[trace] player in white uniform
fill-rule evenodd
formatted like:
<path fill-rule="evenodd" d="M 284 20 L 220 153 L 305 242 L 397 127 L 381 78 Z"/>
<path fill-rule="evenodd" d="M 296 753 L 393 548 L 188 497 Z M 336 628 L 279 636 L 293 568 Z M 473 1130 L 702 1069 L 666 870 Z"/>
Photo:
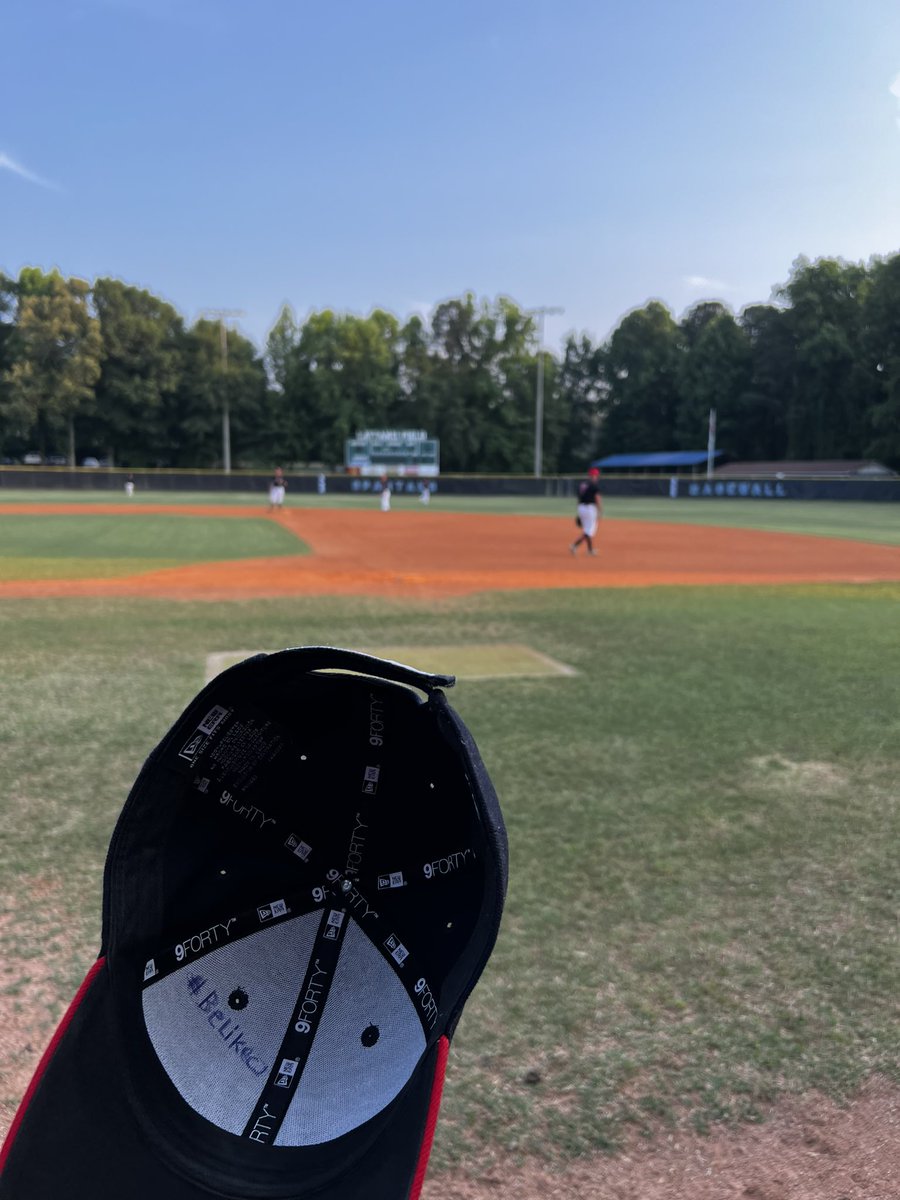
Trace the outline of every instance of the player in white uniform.
<path fill-rule="evenodd" d="M 586 541 L 588 554 L 592 556 L 597 555 L 592 544 L 602 512 L 602 506 L 598 483 L 600 472 L 598 468 L 592 466 L 588 473 L 588 478 L 580 483 L 578 489 L 577 521 L 582 531 L 580 536 L 570 546 L 570 552 L 575 555 L 580 544 Z"/>
<path fill-rule="evenodd" d="M 269 490 L 269 511 L 280 510 L 283 506 L 285 494 L 286 482 L 281 467 L 275 469 L 274 476 L 270 483 Z"/>

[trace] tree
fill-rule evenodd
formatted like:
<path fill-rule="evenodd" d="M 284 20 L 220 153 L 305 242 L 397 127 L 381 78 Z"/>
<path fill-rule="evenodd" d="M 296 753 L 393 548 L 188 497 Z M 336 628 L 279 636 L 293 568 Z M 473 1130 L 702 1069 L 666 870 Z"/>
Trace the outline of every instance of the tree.
<path fill-rule="evenodd" d="M 399 403 L 399 324 L 394 314 L 375 308 L 366 318 L 347 315 L 339 324 L 341 358 L 343 365 L 343 386 L 348 395 L 349 406 L 355 428 L 348 432 L 348 437 L 359 428 L 380 428 L 395 424 Z M 339 457 L 344 453 L 342 443 Z"/>
<path fill-rule="evenodd" d="M 705 446 L 710 409 L 715 409 L 717 414 L 718 445 L 740 456 L 742 435 L 742 399 L 750 382 L 752 353 L 748 339 L 732 314 L 724 305 L 706 303 L 693 308 L 680 323 L 684 341 L 678 371 L 680 400 L 675 429 L 675 448 L 693 450 Z"/>
<path fill-rule="evenodd" d="M 263 423 L 267 391 L 265 367 L 253 344 L 233 329 L 226 332 L 226 358 L 224 362 L 221 347 L 221 328 L 219 322 L 201 319 L 180 336 L 181 373 L 177 390 L 165 398 L 163 418 L 165 432 L 161 452 L 161 460 L 176 466 L 221 466 L 223 461 L 222 416 L 226 395 L 228 400 L 232 452 L 235 460 L 256 461 L 263 455 L 269 457 L 281 449 L 274 445 Z"/>
<path fill-rule="evenodd" d="M 529 471 L 533 458 L 536 354 L 534 319 L 505 297 L 491 305 L 484 300 L 478 305 L 470 292 L 463 297 L 439 304 L 432 315 L 430 398 L 444 468 L 450 470 Z M 545 394 L 553 396 L 552 371 Z"/>
<path fill-rule="evenodd" d="M 217 369 L 221 390 L 227 390 L 230 412 L 232 453 L 237 466 L 264 462 L 280 461 L 284 454 L 275 431 L 269 426 L 266 419 L 269 390 L 265 361 L 251 341 L 235 330 L 230 329 L 226 331 L 227 366 L 223 364 L 220 352 Z M 217 333 L 221 344 L 221 329 L 217 327 Z"/>
<path fill-rule="evenodd" d="M 269 384 L 265 399 L 264 425 L 278 451 L 275 457 L 287 462 L 295 462 L 301 455 L 292 417 L 291 400 L 291 373 L 295 369 L 294 358 L 300 338 L 300 332 L 292 308 L 285 304 L 267 337 L 264 359 Z"/>
<path fill-rule="evenodd" d="M 46 452 L 48 440 L 66 436 L 69 465 L 75 464 L 75 418 L 89 411 L 94 402 L 93 386 L 99 376 L 102 347 L 98 321 L 89 308 L 90 287 L 84 280 L 64 279 L 57 271 L 47 275 L 29 267 L 19 274 L 16 328 L 16 358 L 6 374 L 13 404 L 29 414 L 31 426 L 37 430 L 40 451 Z"/>
<path fill-rule="evenodd" d="M 608 403 L 602 438 L 606 453 L 648 452 L 668 448 L 674 444 L 676 415 L 679 407 L 678 374 L 680 331 L 669 310 L 660 302 L 652 301 L 643 308 L 629 313 L 617 327 L 603 353 L 602 358 Z"/>
<path fill-rule="evenodd" d="M 303 459 L 336 463 L 343 460 L 344 442 L 362 428 L 378 428 L 391 423 L 401 406 L 399 375 L 399 326 L 395 316 L 377 309 L 367 317 L 339 315 L 327 310 L 311 314 L 301 329 L 297 344 L 286 357 L 285 400 L 293 442 Z"/>
<path fill-rule="evenodd" d="M 16 328 L 15 315 L 17 291 L 15 282 L 0 271 L 0 447 L 11 450 L 16 439 L 27 434 L 27 410 L 15 407 L 10 392 L 8 379 L 15 357 Z"/>
<path fill-rule="evenodd" d="M 431 346 L 432 366 L 431 387 L 436 436 L 441 440 L 442 466 L 447 470 L 464 471 L 479 466 L 484 421 L 483 416 L 495 394 L 495 383 L 490 374 L 490 349 L 494 336 L 494 324 L 485 306 L 477 307 L 473 295 L 469 293 L 462 298 L 446 301 L 436 306 L 431 318 Z"/>
<path fill-rule="evenodd" d="M 680 326 L 684 345 L 688 350 L 693 349 L 708 327 L 723 317 L 732 316 L 731 310 L 720 301 L 701 301 L 690 308 L 680 321 Z"/>
<path fill-rule="evenodd" d="M 795 383 L 787 416 L 788 458 L 816 458 L 847 457 L 861 455 L 867 427 L 866 411 L 872 400 L 872 384 L 864 368 L 863 313 L 869 280 L 864 266 L 837 259 L 820 259 L 813 263 L 802 257 L 795 261 L 789 282 L 778 291 L 781 298 L 790 302 L 789 323 L 794 339 Z"/>
<path fill-rule="evenodd" d="M 97 407 L 91 426 L 97 448 L 105 448 L 111 462 L 123 455 L 129 465 L 154 461 L 164 436 L 163 417 L 167 402 L 177 392 L 182 366 L 183 322 L 173 307 L 149 293 L 114 280 L 101 278 L 94 283 L 93 298 L 99 321 L 103 356 L 99 378 L 96 385 Z"/>
<path fill-rule="evenodd" d="M 742 310 L 739 320 L 750 347 L 750 377 L 740 402 L 740 437 L 735 452 L 750 460 L 777 460 L 785 458 L 787 445 L 786 422 L 794 386 L 794 345 L 787 310 L 773 305 L 751 305 Z"/>
<path fill-rule="evenodd" d="M 864 310 L 866 367 L 874 384 L 872 404 L 869 408 L 864 453 L 883 460 L 892 467 L 900 468 L 900 254 L 887 259 L 874 261 L 870 268 L 871 285 L 865 301 Z"/>
<path fill-rule="evenodd" d="M 398 353 L 398 422 L 402 428 L 434 430 L 436 426 L 433 413 L 432 393 L 429 385 L 432 367 L 428 329 L 420 316 L 414 314 L 399 331 L 397 347 Z"/>
<path fill-rule="evenodd" d="M 0 270 L 0 375 L 11 366 L 12 355 L 11 340 L 14 330 L 15 311 L 17 291 L 15 282 Z"/>
<path fill-rule="evenodd" d="M 277 389 L 284 392 L 290 365 L 290 359 L 298 344 L 300 335 L 296 320 L 291 306 L 285 303 L 267 338 L 265 356 L 265 363 L 271 381 Z"/>
<path fill-rule="evenodd" d="M 597 454 L 608 397 L 608 389 L 600 348 L 594 347 L 586 334 L 578 338 L 570 334 L 565 343 L 562 361 L 557 369 L 556 392 L 559 398 L 557 408 L 562 425 L 560 432 L 557 469 L 566 472 L 583 472 L 586 466 Z"/>

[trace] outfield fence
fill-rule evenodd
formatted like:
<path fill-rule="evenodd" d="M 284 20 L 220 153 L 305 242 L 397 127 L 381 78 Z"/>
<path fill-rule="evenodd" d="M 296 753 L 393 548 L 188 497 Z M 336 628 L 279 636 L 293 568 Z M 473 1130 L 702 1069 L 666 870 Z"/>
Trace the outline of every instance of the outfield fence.
<path fill-rule="evenodd" d="M 648 475 L 603 474 L 600 491 L 607 496 L 654 497 L 670 496 L 677 501 L 730 498 L 751 501 L 808 500 L 900 502 L 900 477 L 873 479 L 757 477 L 718 479 L 692 475 Z M 0 491 L 12 489 L 87 490 L 123 493 L 126 478 L 132 477 L 140 492 L 257 492 L 266 494 L 272 472 L 238 470 L 230 473 L 214 470 L 24 467 L 0 467 Z M 433 492 L 451 495 L 469 495 L 575 497 L 580 476 L 480 475 L 446 474 L 428 481 Z M 350 494 L 380 488 L 378 481 L 340 473 L 298 471 L 286 473 L 289 494 Z M 420 492 L 423 481 L 414 476 L 393 478 L 391 484 L 396 492 L 413 494 Z"/>

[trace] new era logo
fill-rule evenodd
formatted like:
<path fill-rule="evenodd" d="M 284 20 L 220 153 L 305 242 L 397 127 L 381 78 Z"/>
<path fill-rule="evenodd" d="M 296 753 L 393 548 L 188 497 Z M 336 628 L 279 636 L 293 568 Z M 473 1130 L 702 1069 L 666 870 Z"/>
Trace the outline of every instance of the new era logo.
<path fill-rule="evenodd" d="M 282 898 L 267 905 L 261 906 L 257 909 L 258 915 L 261 922 L 285 915 L 288 911 L 286 903 Z"/>
<path fill-rule="evenodd" d="M 377 884 L 378 890 L 401 888 L 405 886 L 405 880 L 402 872 L 394 872 L 389 874 L 379 876 Z"/>
<path fill-rule="evenodd" d="M 146 964 L 143 976 L 144 982 L 158 974 L 154 958 L 150 959 Z"/>
<path fill-rule="evenodd" d="M 188 741 L 179 753 L 179 757 L 183 758 L 193 763 L 206 739 L 206 735 L 202 733 L 197 733 Z"/>
<path fill-rule="evenodd" d="M 401 966 L 409 954 L 407 949 L 399 940 L 395 935 L 391 934 L 383 943 L 390 953 L 392 958 Z"/>

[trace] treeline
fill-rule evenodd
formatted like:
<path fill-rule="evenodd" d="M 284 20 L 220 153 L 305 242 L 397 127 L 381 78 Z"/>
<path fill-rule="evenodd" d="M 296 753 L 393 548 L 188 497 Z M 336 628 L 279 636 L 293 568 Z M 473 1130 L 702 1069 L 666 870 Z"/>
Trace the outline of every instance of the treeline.
<path fill-rule="evenodd" d="M 443 471 L 529 472 L 533 469 L 536 372 L 539 350 L 535 318 L 507 298 L 478 302 L 471 294 L 436 305 L 429 322 L 377 310 L 365 317 L 319 310 L 299 324 L 285 307 L 261 352 L 249 339 L 209 318 L 188 325 L 172 306 L 148 292 L 105 277 L 89 283 L 29 267 L 14 280 L 0 274 L 0 457 L 21 458 L 26 451 L 62 454 L 72 463 L 91 453 L 122 466 L 221 467 L 222 413 L 227 401 L 234 466 L 343 462 L 344 440 L 363 428 L 421 428 L 440 439 Z M 773 303 L 750 305 L 737 315 L 719 301 L 698 303 L 679 321 L 657 300 L 627 314 L 605 343 L 570 334 L 559 355 L 543 350 L 545 389 L 543 464 L 545 473 L 579 471 L 597 454 L 705 447 L 709 408 L 718 410 L 718 446 L 738 459 L 875 458 L 900 467 L 900 259 L 899 255 L 864 263 L 798 259 Z"/>

